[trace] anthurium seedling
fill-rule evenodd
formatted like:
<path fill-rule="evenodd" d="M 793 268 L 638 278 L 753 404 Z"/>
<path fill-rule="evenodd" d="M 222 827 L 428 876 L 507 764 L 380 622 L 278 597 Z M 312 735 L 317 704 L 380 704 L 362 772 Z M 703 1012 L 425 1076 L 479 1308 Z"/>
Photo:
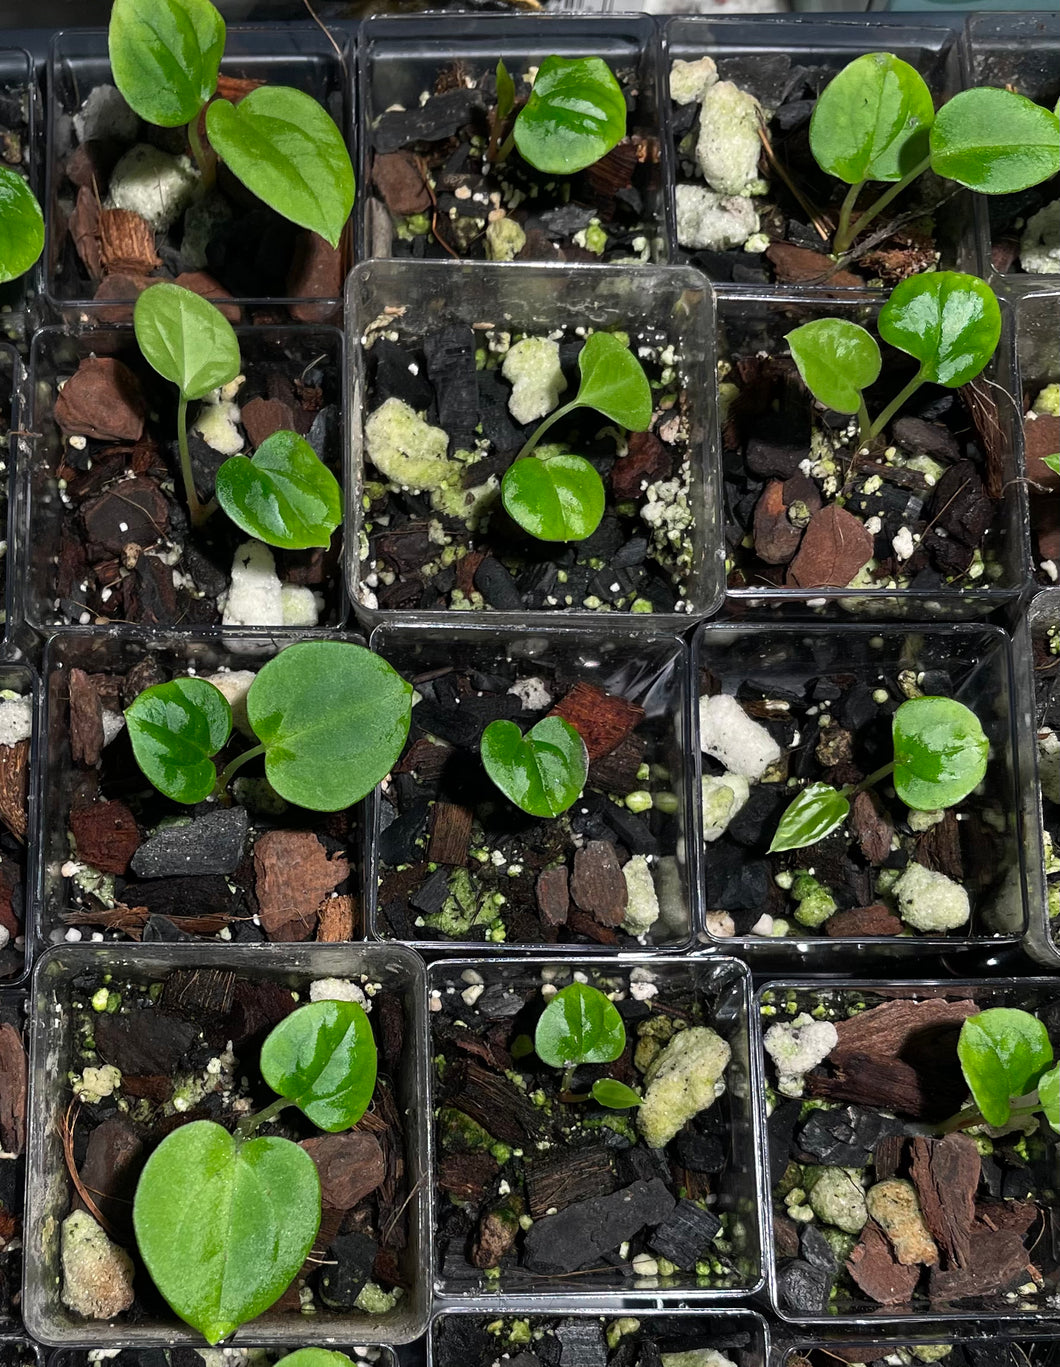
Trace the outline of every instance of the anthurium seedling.
<path fill-rule="evenodd" d="M 247 694 L 247 719 L 259 743 L 235 756 L 219 775 L 213 758 L 231 739 L 232 711 L 220 689 L 198 677 L 180 678 L 144 689 L 124 712 L 134 756 L 146 777 L 164 796 L 188 805 L 224 792 L 236 772 L 249 761 L 262 756 L 269 784 L 285 800 L 315 811 L 337 811 L 362 799 L 386 774 L 398 758 L 408 734 L 412 689 L 381 657 L 351 642 L 299 642 L 283 650 L 259 670 Z"/>
<path fill-rule="evenodd" d="M 353 1360 L 341 1352 L 315 1347 L 310 1347 L 297 1350 L 278 1360 L 274 1367 L 354 1367 Z"/>
<path fill-rule="evenodd" d="M 502 502 L 510 517 L 536 539 L 551 541 L 582 540 L 594 532 L 603 515 L 606 500 L 603 483 L 596 469 L 583 457 L 568 453 L 533 454 L 545 433 L 564 416 L 582 407 L 595 409 L 616 424 L 631 431 L 646 431 L 652 419 L 651 389 L 643 367 L 625 343 L 612 333 L 596 332 L 589 336 L 578 357 L 580 382 L 575 398 L 550 413 L 531 435 L 503 476 L 501 487 Z"/>
<path fill-rule="evenodd" d="M 625 136 L 627 113 L 624 95 L 611 69 L 601 58 L 567 58 L 551 55 L 540 64 L 530 96 L 516 118 L 513 129 L 492 161 L 503 162 L 514 145 L 528 164 L 546 174 L 571 175 L 599 161 Z M 494 148 L 499 132 L 514 108 L 515 94 L 513 81 L 501 60 L 497 70 L 497 103 L 494 113 L 490 150 Z"/>
<path fill-rule="evenodd" d="M 913 66 L 888 53 L 870 53 L 855 59 L 835 76 L 817 100 L 809 130 L 811 152 L 823 170 L 851 186 L 842 205 L 833 245 L 839 256 L 849 249 L 854 239 L 914 180 L 929 169 L 972 190 L 987 194 L 1010 193 L 1041 183 L 1060 171 L 1060 125 L 1056 114 L 1011 91 L 986 87 L 962 91 L 944 104 L 937 114 L 928 86 Z M 868 182 L 890 183 L 891 187 L 854 217 L 857 201 Z"/>
<path fill-rule="evenodd" d="M 562 1090 L 568 1093 L 575 1069 L 582 1064 L 609 1063 L 620 1057 L 625 1047 L 626 1039 L 625 1027 L 615 1005 L 603 992 L 587 984 L 575 982 L 556 993 L 540 1016 L 535 1029 L 534 1048 L 539 1058 L 550 1067 L 565 1069 Z M 632 1089 L 614 1079 L 597 1079 L 590 1094 L 597 1103 L 611 1109 L 622 1109 L 641 1104 L 642 1098 Z"/>
<path fill-rule="evenodd" d="M 561 717 L 544 717 L 525 736 L 514 721 L 498 719 L 484 729 L 480 742 L 480 753 L 486 772 L 499 789 L 519 808 L 531 815 L 546 818 L 555 817 L 568 809 L 581 794 L 588 772 L 588 753 L 582 737 L 572 725 Z"/>
<path fill-rule="evenodd" d="M 260 1127 L 289 1106 L 296 1106 L 319 1128 L 333 1134 L 348 1129 L 361 1118 L 373 1097 L 378 1059 L 371 1027 L 362 1007 L 350 1001 L 318 1001 L 295 1010 L 271 1031 L 261 1050 L 261 1076 L 278 1096 L 264 1109 L 241 1119 L 232 1132 L 210 1119 L 189 1122 L 168 1134 L 147 1160 L 137 1185 L 132 1212 L 138 1248 L 154 1283 L 176 1314 L 214 1344 L 269 1308 L 297 1275 L 318 1234 L 321 1210 L 320 1180 L 313 1158 L 295 1142 L 279 1136 L 255 1136 Z M 341 1364 L 311 1362 L 298 1367 L 337 1367 Z"/>
<path fill-rule="evenodd" d="M 768 853 L 804 848 L 823 839 L 839 827 L 850 813 L 850 798 L 891 775 L 898 798 L 914 811 L 935 811 L 955 806 L 977 787 L 986 773 L 990 745 L 975 714 L 961 703 L 945 697 L 928 696 L 908 700 L 896 709 L 892 721 L 893 759 L 860 782 L 837 789 L 818 781 L 806 787 L 785 810 Z"/>
<path fill-rule="evenodd" d="M 877 380 L 883 363 L 877 341 L 866 329 L 846 319 L 821 318 L 802 325 L 785 336 L 800 374 L 816 398 L 839 413 L 858 414 L 860 443 L 865 444 L 877 437 L 917 389 L 929 382 L 955 389 L 969 382 L 984 369 L 995 352 L 1001 333 L 1001 311 L 995 293 L 979 278 L 956 272 L 932 272 L 911 277 L 897 285 L 879 312 L 877 327 L 882 340 L 920 361 L 919 370 L 873 421 L 869 414 L 863 391 Z"/>
<path fill-rule="evenodd" d="M 39 258 L 44 246 L 44 222 L 40 205 L 26 182 L 18 172 L 8 167 L 0 167 L 0 283 L 11 281 L 24 274 Z"/>
<path fill-rule="evenodd" d="M 227 30 L 220 13 L 208 0 L 114 0 L 109 27 L 109 52 L 115 83 L 130 107 L 149 123 L 165 127 L 186 125 L 190 144 L 206 183 L 213 178 L 215 155 L 220 156 L 235 176 L 254 194 L 288 220 L 318 233 L 336 248 L 354 199 L 354 177 L 349 154 L 339 129 L 318 102 L 302 91 L 282 86 L 259 86 L 237 103 L 215 96 Z M 204 108 L 208 144 L 203 141 L 199 123 Z"/>
<path fill-rule="evenodd" d="M 957 1044 L 958 1058 L 975 1105 L 963 1111 L 940 1127 L 943 1133 L 983 1124 L 1000 1127 L 1012 1121 L 1022 1121 L 1041 1112 L 1053 1130 L 1060 1131 L 1060 1065 L 1055 1064 L 1053 1048 L 1045 1025 L 1031 1013 L 1020 1009 L 992 1008 L 969 1017 L 963 1022 Z"/>

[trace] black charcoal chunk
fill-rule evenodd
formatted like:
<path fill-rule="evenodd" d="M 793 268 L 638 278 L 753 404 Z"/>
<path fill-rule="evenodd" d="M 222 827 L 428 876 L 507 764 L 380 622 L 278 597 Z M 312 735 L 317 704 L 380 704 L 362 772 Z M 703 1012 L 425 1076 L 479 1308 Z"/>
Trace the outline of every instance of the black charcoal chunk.
<path fill-rule="evenodd" d="M 378 337 L 368 354 L 373 386 L 373 405 L 377 407 L 391 397 L 397 398 L 418 412 L 430 411 L 434 403 L 434 392 L 420 365 L 415 374 L 409 367 L 417 363 L 412 353 L 386 337 Z"/>
<path fill-rule="evenodd" d="M 480 564 L 474 576 L 475 585 L 489 606 L 499 611 L 520 611 L 523 606 L 523 596 L 513 577 L 501 562 L 492 556 L 487 556 Z"/>
<path fill-rule="evenodd" d="M 812 1266 L 824 1272 L 833 1280 L 838 1270 L 838 1261 L 832 1248 L 816 1224 L 807 1224 L 802 1226 L 800 1233 L 800 1252 L 803 1259 Z"/>
<path fill-rule="evenodd" d="M 475 361 L 475 338 L 472 329 L 465 325 L 453 325 L 432 332 L 425 339 L 423 344 L 429 378 L 436 394 L 439 424 L 450 437 L 450 451 L 466 447 L 477 423 L 478 385 Z"/>
<path fill-rule="evenodd" d="M 248 815 L 243 807 L 231 807 L 210 812 L 195 818 L 189 824 L 162 828 L 144 842 L 132 857 L 131 868 L 139 877 L 151 879 L 190 875 L 229 874 L 235 871 L 242 859 L 248 830 Z"/>
<path fill-rule="evenodd" d="M 597 211 L 592 207 L 586 207 L 572 203 L 568 203 L 557 208 L 548 210 L 538 216 L 537 220 L 546 235 L 553 241 L 571 237 L 588 226 Z"/>
<path fill-rule="evenodd" d="M 319 1289 L 322 1301 L 331 1309 L 346 1312 L 354 1310 L 356 1300 L 371 1274 L 377 1251 L 377 1241 L 359 1232 L 353 1232 L 336 1238 L 329 1247 L 327 1263 L 322 1267 L 319 1280 Z"/>
<path fill-rule="evenodd" d="M 172 1075 L 188 1051 L 199 1037 L 199 1028 L 191 1022 L 171 1014 L 154 1011 L 133 1011 L 126 1015 L 99 1014 L 94 1024 L 95 1048 L 103 1060 L 128 1075 Z"/>
<path fill-rule="evenodd" d="M 853 1105 L 849 1105 L 832 1111 L 814 1110 L 807 1119 L 798 1135 L 798 1148 L 825 1164 L 837 1166 L 862 1167 L 869 1161 L 880 1138 L 888 1134 L 901 1133 L 901 1122 L 887 1120 L 871 1110 Z"/>
<path fill-rule="evenodd" d="M 822 1314 L 827 1310 L 832 1282 L 832 1278 L 824 1271 L 801 1259 L 791 1259 L 782 1264 L 778 1270 L 778 1288 L 781 1304 L 794 1314 Z"/>
<path fill-rule="evenodd" d="M 592 1317 L 562 1320 L 554 1331 L 561 1345 L 560 1358 L 561 1367 L 607 1367 L 607 1347 L 602 1323 Z"/>
<path fill-rule="evenodd" d="M 409 895 L 409 902 L 418 911 L 426 915 L 431 915 L 440 911 L 449 894 L 448 884 L 449 870 L 445 868 L 437 868 L 421 886 Z"/>
<path fill-rule="evenodd" d="M 407 110 L 389 111 L 381 115 L 371 133 L 372 144 L 377 152 L 384 153 L 395 151 L 411 143 L 423 141 L 439 141 L 453 136 L 469 121 L 473 109 L 482 107 L 483 97 L 479 90 L 462 86 L 429 98 L 424 105 Z"/>
<path fill-rule="evenodd" d="M 691 1171 L 707 1174 L 719 1172 L 725 1167 L 727 1159 L 726 1149 L 720 1137 L 715 1134 L 703 1134 L 687 1125 L 670 1144 L 670 1151 L 682 1167 Z"/>
<path fill-rule="evenodd" d="M 722 1228 L 722 1223 L 714 1214 L 686 1199 L 681 1199 L 668 1219 L 656 1228 L 647 1243 L 652 1252 L 665 1258 L 682 1270 L 691 1270 Z"/>
<path fill-rule="evenodd" d="M 379 855 L 382 864 L 392 866 L 413 862 L 416 855 L 417 840 L 423 833 L 429 810 L 429 803 L 424 799 L 392 821 L 380 834 Z"/>
<path fill-rule="evenodd" d="M 573 1272 L 598 1260 L 646 1227 L 660 1224 L 671 1214 L 676 1202 L 663 1181 L 657 1178 L 650 1181 L 638 1181 L 607 1196 L 594 1198 L 568 1206 L 560 1215 L 538 1219 L 527 1233 L 524 1248 L 524 1264 L 530 1272 L 551 1273 Z"/>

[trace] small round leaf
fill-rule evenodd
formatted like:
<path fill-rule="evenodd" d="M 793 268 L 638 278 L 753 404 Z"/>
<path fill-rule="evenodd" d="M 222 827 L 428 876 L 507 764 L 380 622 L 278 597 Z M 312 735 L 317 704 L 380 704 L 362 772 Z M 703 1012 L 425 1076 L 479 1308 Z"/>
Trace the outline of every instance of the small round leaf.
<path fill-rule="evenodd" d="M 568 809 L 581 793 L 588 773 L 588 756 L 584 741 L 576 729 L 560 717 L 545 717 L 524 736 L 517 724 L 507 720 L 495 720 L 481 733 L 480 752 L 486 772 L 499 789 L 520 809 L 534 816 L 550 819 Z"/>
<path fill-rule="evenodd" d="M 810 124 L 810 147 L 822 170 L 852 185 L 867 181 L 899 181 L 928 155 L 928 134 L 935 116 L 932 98 L 925 81 L 912 66 L 889 53 L 870 53 L 853 60 L 834 77 L 817 100 Z"/>
<path fill-rule="evenodd" d="M 641 1105 L 643 1098 L 631 1088 L 617 1080 L 607 1078 L 594 1081 L 591 1091 L 592 1098 L 599 1104 L 610 1109 L 624 1109 Z"/>
<path fill-rule="evenodd" d="M 606 498 L 602 479 L 593 466 L 582 457 L 570 454 L 543 455 L 533 454 L 513 462 L 503 476 L 501 487 L 502 502 L 507 512 L 520 527 L 539 540 L 559 542 L 582 540 L 595 531 L 603 516 Z"/>
<path fill-rule="evenodd" d="M 628 346 L 611 333 L 598 331 L 589 336 L 579 355 L 580 386 L 575 403 L 596 409 L 618 425 L 632 431 L 643 432 L 650 426 L 653 408 L 650 385 L 643 368 Z"/>
<path fill-rule="evenodd" d="M 897 285 L 879 314 L 878 329 L 882 339 L 921 362 L 920 379 L 954 388 L 962 386 L 981 372 L 992 356 L 1000 339 L 1001 317 L 998 300 L 988 285 L 973 276 L 955 272 L 936 272 L 911 276 Z"/>
<path fill-rule="evenodd" d="M 306 1005 L 290 1014 L 271 1031 L 261 1049 L 261 1074 L 273 1091 L 295 1103 L 318 1128 L 334 1133 L 347 1129 L 362 1117 L 372 1098 L 376 1080 L 377 1052 L 371 1026 L 363 1008 L 354 1001 L 323 1000 Z"/>
<path fill-rule="evenodd" d="M 803 848 L 824 838 L 840 826 L 849 814 L 850 806 L 848 799 L 831 786 L 818 782 L 807 786 L 786 809 L 767 853 Z"/>
<path fill-rule="evenodd" d="M 930 136 L 932 170 L 979 193 L 994 194 L 1017 192 L 1045 181 L 1060 171 L 1060 121 L 1055 113 L 1014 92 L 985 86 L 960 92 L 941 107 Z"/>
<path fill-rule="evenodd" d="M 222 16 L 209 0 L 114 0 L 109 25 L 109 56 L 116 86 L 132 109 L 149 123 L 172 128 L 190 122 L 215 91 L 227 33 Z"/>
<path fill-rule="evenodd" d="M 566 1067 L 576 1064 L 610 1062 L 619 1057 L 625 1046 L 625 1030 L 621 1017 L 613 1003 L 599 990 L 579 982 L 575 982 L 556 993 L 539 1018 L 535 1033 L 535 1049 L 542 1061 L 552 1067 Z"/>
<path fill-rule="evenodd" d="M 1056 473 L 1060 474 L 1060 453 L 1046 456 L 1042 458 L 1045 465 Z"/>
<path fill-rule="evenodd" d="M 281 1358 L 276 1362 L 275 1367 L 355 1367 L 353 1361 L 346 1355 L 341 1352 L 314 1347 L 297 1350 Z"/>
<path fill-rule="evenodd" d="M 1049 1125 L 1056 1131 L 1060 1132 L 1060 1064 L 1045 1072 L 1039 1079 L 1038 1091 L 1044 1114 Z"/>
<path fill-rule="evenodd" d="M 144 774 L 160 792 L 179 803 L 194 804 L 210 796 L 218 783 L 213 757 L 228 740 L 233 725 L 230 705 L 220 690 L 206 680 L 195 677 L 182 677 L 143 689 L 124 713 L 135 758 Z"/>
<path fill-rule="evenodd" d="M 541 64 L 530 97 L 515 122 L 515 143 L 523 158 L 537 169 L 548 174 L 570 175 L 597 162 L 625 136 L 627 112 L 623 93 L 609 66 L 601 58 L 569 59 L 550 55 Z"/>
<path fill-rule="evenodd" d="M 11 168 L 0 167 L 0 283 L 16 279 L 32 266 L 40 256 L 44 242 L 44 221 L 40 205 L 24 178 Z"/>
<path fill-rule="evenodd" d="M 899 798 L 913 810 L 932 811 L 954 806 L 975 789 L 986 773 L 989 754 L 989 742 L 976 715 L 964 705 L 946 697 L 923 697 L 905 701 L 895 712 L 892 724 L 894 756 L 894 785 Z"/>
<path fill-rule="evenodd" d="M 1053 1053 L 1046 1026 L 1027 1011 L 996 1007 L 971 1016 L 962 1024 L 957 1050 L 963 1072 L 977 1107 L 989 1124 L 996 1126 L 1005 1125 L 1011 1113 L 1011 1100 L 1022 1096 L 1034 1089 L 1039 1077 L 1052 1061 Z"/>
<path fill-rule="evenodd" d="M 853 414 L 860 410 L 862 391 L 878 379 L 882 363 L 878 345 L 869 332 L 860 326 L 843 319 L 823 318 L 804 324 L 785 336 L 801 376 L 815 397 L 835 412 Z"/>
<path fill-rule="evenodd" d="M 289 550 L 328 546 L 333 532 L 342 519 L 341 489 L 335 477 L 304 438 L 291 431 L 280 430 L 265 439 L 252 457 L 233 456 L 222 464 L 216 476 L 216 498 L 227 515 L 244 531 L 269 545 Z"/>
<path fill-rule="evenodd" d="M 199 399 L 214 389 L 229 382 L 240 372 L 239 344 L 232 326 L 213 303 L 178 285 L 163 282 L 147 288 L 139 296 L 134 307 L 134 328 L 137 341 L 146 360 L 164 378 L 176 384 L 184 400 Z"/>

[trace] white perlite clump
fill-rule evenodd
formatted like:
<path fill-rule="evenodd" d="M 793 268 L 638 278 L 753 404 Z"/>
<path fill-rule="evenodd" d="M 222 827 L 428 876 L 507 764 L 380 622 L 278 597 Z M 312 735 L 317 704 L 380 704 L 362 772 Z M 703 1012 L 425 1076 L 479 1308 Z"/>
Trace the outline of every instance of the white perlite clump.
<path fill-rule="evenodd" d="M 765 727 L 748 716 L 735 698 L 727 693 L 700 698 L 699 713 L 702 750 L 720 761 L 730 773 L 755 781 L 781 757 L 780 747 Z"/>
<path fill-rule="evenodd" d="M 310 1002 L 331 1000 L 340 1001 L 352 1001 L 359 1005 L 367 1012 L 372 1008 L 370 1002 L 360 987 L 350 979 L 331 977 L 314 980 L 310 985 Z"/>
<path fill-rule="evenodd" d="M 229 703 L 232 713 L 233 724 L 242 734 L 253 738 L 255 734 L 249 724 L 247 712 L 247 694 L 256 676 L 253 671 L 245 670 L 223 671 L 206 676 L 207 681 L 217 687 Z"/>
<path fill-rule="evenodd" d="M 703 838 L 706 843 L 712 843 L 724 833 L 733 819 L 748 801 L 750 789 L 748 779 L 742 775 L 727 772 L 721 776 L 705 775 L 702 780 L 703 822 Z"/>
<path fill-rule="evenodd" d="M 853 1168 L 835 1167 L 826 1167 L 820 1174 L 810 1191 L 808 1201 L 813 1212 L 821 1220 L 851 1234 L 858 1234 L 866 1223 L 868 1216 L 864 1191 L 858 1170 Z"/>
<path fill-rule="evenodd" d="M 718 1350 L 707 1348 L 701 1348 L 659 1355 L 662 1367 L 737 1367 L 733 1361 Z"/>
<path fill-rule="evenodd" d="M 240 454 L 244 447 L 244 438 L 239 428 L 241 412 L 237 404 L 221 397 L 218 391 L 215 397 L 211 396 L 201 406 L 192 429 L 211 449 L 227 457 Z"/>
<path fill-rule="evenodd" d="M 558 342 L 546 338 L 530 337 L 518 342 L 507 352 L 502 367 L 502 375 L 514 386 L 509 401 L 509 410 L 517 422 L 524 425 L 543 418 L 556 407 L 559 396 L 567 387 L 560 363 L 560 350 Z"/>
<path fill-rule="evenodd" d="M 444 430 L 429 424 L 404 402 L 393 397 L 386 400 L 365 422 L 365 440 L 368 458 L 385 477 L 397 486 L 415 492 L 438 489 L 446 484 L 452 472 L 448 454 L 448 437 Z"/>
<path fill-rule="evenodd" d="M 722 194 L 702 186 L 679 183 L 676 190 L 677 237 L 682 245 L 689 248 L 721 251 L 743 246 L 759 232 L 760 220 L 751 200 L 744 196 Z"/>
<path fill-rule="evenodd" d="M 1060 274 L 1060 199 L 1045 206 L 1029 219 L 1020 240 L 1020 262 L 1025 272 L 1045 274 Z"/>
<path fill-rule="evenodd" d="M 199 173 L 187 156 L 173 156 L 146 143 L 134 145 L 120 160 L 112 173 L 106 207 L 132 211 L 143 217 L 155 233 L 164 232 L 174 223 L 197 196 L 201 187 Z"/>
<path fill-rule="evenodd" d="M 111 1319 L 129 1308 L 134 1300 L 132 1259 L 122 1248 L 110 1240 L 95 1220 L 85 1211 L 79 1210 L 64 1218 L 60 1231 L 60 1255 L 62 1270 L 61 1302 L 74 1313 L 93 1320 Z"/>
<path fill-rule="evenodd" d="M 508 694 L 516 697 L 520 702 L 525 710 L 533 712 L 546 709 L 552 705 L 552 695 L 544 680 L 539 676 L 531 676 L 517 681 L 507 690 Z"/>
<path fill-rule="evenodd" d="M 125 727 L 125 720 L 123 714 L 103 707 L 101 714 L 103 733 L 103 746 L 107 746 L 113 742 Z"/>
<path fill-rule="evenodd" d="M 311 590 L 305 587 L 283 583 L 276 574 L 274 558 L 270 549 L 261 542 L 247 541 L 238 547 L 234 557 L 230 585 L 224 604 L 222 622 L 224 626 L 316 626 L 319 615 L 316 599 Z"/>
<path fill-rule="evenodd" d="M 139 116 L 132 110 L 116 87 L 112 85 L 100 85 L 92 90 L 77 113 L 72 116 L 73 127 L 80 143 L 102 139 L 119 143 L 132 142 L 138 134 L 140 123 Z"/>
<path fill-rule="evenodd" d="M 718 81 L 715 61 L 709 56 L 705 56 L 692 63 L 678 59 L 673 62 L 670 69 L 669 86 L 670 98 L 680 106 L 701 102 L 707 90 Z"/>
<path fill-rule="evenodd" d="M 30 738 L 32 732 L 33 710 L 31 697 L 17 697 L 0 702 L 0 745 L 12 746 Z"/>
<path fill-rule="evenodd" d="M 621 926 L 629 935 L 638 936 L 646 934 L 660 917 L 660 907 L 651 870 L 644 855 L 633 855 L 622 868 L 627 890 L 627 905 Z"/>
<path fill-rule="evenodd" d="M 914 928 L 923 931 L 943 931 L 957 928 L 966 924 L 970 916 L 970 901 L 965 889 L 942 873 L 930 870 L 915 862 L 909 865 L 894 885 L 901 919 Z"/>
<path fill-rule="evenodd" d="M 644 1077 L 646 1088 L 643 1102 L 637 1112 L 638 1126 L 649 1148 L 662 1148 L 675 1136 L 688 1120 L 711 1106 L 717 1097 L 717 1087 L 731 1058 L 730 1045 L 708 1026 L 692 1026 L 675 1034 L 646 1070 Z"/>
<path fill-rule="evenodd" d="M 827 1021 L 816 1021 L 806 1013 L 802 1013 L 789 1023 L 781 1022 L 775 1023 L 766 1031 L 763 1043 L 774 1062 L 778 1076 L 778 1089 L 783 1096 L 798 1097 L 803 1094 L 803 1079 L 805 1074 L 825 1059 L 839 1041 L 835 1025 Z"/>
<path fill-rule="evenodd" d="M 709 186 L 721 194 L 740 196 L 762 189 L 757 167 L 762 146 L 759 136 L 759 106 L 753 96 L 729 81 L 717 81 L 704 92 L 700 117 L 700 132 L 696 147 L 696 161 Z"/>

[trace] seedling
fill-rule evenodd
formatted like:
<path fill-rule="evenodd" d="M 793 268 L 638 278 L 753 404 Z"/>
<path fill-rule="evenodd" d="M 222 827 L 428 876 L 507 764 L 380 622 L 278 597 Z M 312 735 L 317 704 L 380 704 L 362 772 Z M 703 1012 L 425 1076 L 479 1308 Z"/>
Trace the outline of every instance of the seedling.
<path fill-rule="evenodd" d="M 137 1244 L 151 1278 L 173 1310 L 213 1345 L 269 1308 L 297 1275 L 318 1234 L 321 1211 L 320 1181 L 314 1159 L 295 1142 L 278 1136 L 253 1137 L 260 1127 L 289 1106 L 296 1106 L 319 1128 L 333 1134 L 348 1129 L 361 1118 L 373 1097 L 378 1059 L 371 1027 L 362 1007 L 350 1001 L 319 1001 L 297 1009 L 272 1029 L 261 1049 L 261 1074 L 278 1098 L 256 1114 L 244 1116 L 231 1132 L 212 1120 L 196 1120 L 171 1131 L 148 1158 L 138 1183 L 132 1210 Z M 342 1367 L 329 1352 L 329 1362 L 300 1362 L 296 1367 Z M 293 1366 L 302 1353 L 285 1360 Z"/>
<path fill-rule="evenodd" d="M 569 1093 L 575 1068 L 580 1064 L 612 1062 L 622 1054 L 627 1040 L 624 1025 L 615 1006 L 603 992 L 577 981 L 557 992 L 540 1016 L 535 1030 L 534 1047 L 539 1058 L 549 1066 L 564 1069 L 562 1092 Z M 589 1095 L 599 1104 L 610 1109 L 622 1109 L 641 1104 L 642 1098 L 632 1089 L 614 1079 L 597 1079 Z M 584 1100 L 583 1096 L 568 1096 L 568 1100 Z"/>
<path fill-rule="evenodd" d="M 224 462 L 216 475 L 216 503 L 202 504 L 196 490 L 187 437 L 187 405 L 235 379 L 240 367 L 239 345 L 233 328 L 213 303 L 176 284 L 160 283 L 141 292 L 134 309 L 134 333 L 146 360 L 157 372 L 179 388 L 177 427 L 181 472 L 192 525 L 201 527 L 218 504 L 241 529 L 270 545 L 289 550 L 328 545 L 342 515 L 339 483 L 304 439 L 292 431 L 278 430 L 263 441 L 251 459 L 238 454 Z"/>
<path fill-rule="evenodd" d="M 278 1360 L 274 1367 L 355 1367 L 353 1360 L 341 1352 L 314 1347 L 297 1350 Z"/>
<path fill-rule="evenodd" d="M 527 440 L 502 478 L 501 491 L 503 506 L 515 522 L 536 539 L 551 541 L 581 540 L 592 534 L 602 519 L 606 500 L 602 479 L 589 461 L 578 455 L 560 453 L 550 455 L 532 454 L 549 428 L 567 414 L 581 407 L 593 408 L 618 425 L 631 431 L 645 431 L 651 423 L 652 403 L 649 381 L 640 363 L 622 339 L 608 332 L 592 332 L 579 354 L 580 386 L 574 398 L 548 415 Z"/>
<path fill-rule="evenodd" d="M 207 186 L 214 178 L 216 156 L 220 156 L 235 176 L 258 198 L 297 225 L 312 230 L 337 247 L 354 199 L 354 175 L 346 144 L 330 116 L 311 96 L 293 88 L 266 85 L 256 88 L 236 104 L 216 95 L 226 33 L 223 17 L 208 0 L 114 0 L 109 27 L 109 53 L 115 83 L 130 107 L 148 122 L 164 127 L 186 125 L 189 142 Z M 201 134 L 204 110 L 206 139 Z"/>
<path fill-rule="evenodd" d="M 495 145 L 515 106 L 515 86 L 501 59 L 497 68 L 497 103 L 494 111 L 487 161 L 504 162 L 514 145 L 529 164 L 545 174 L 571 175 L 599 161 L 625 136 L 627 113 L 623 92 L 610 68 L 601 58 L 562 58 L 554 55 L 546 58 L 539 68 L 530 95 L 498 152 Z"/>
<path fill-rule="evenodd" d="M 863 446 L 877 437 L 917 389 L 929 382 L 957 389 L 982 372 L 996 350 L 1001 330 L 1000 308 L 992 289 L 974 276 L 953 272 L 936 272 L 911 277 L 897 285 L 879 312 L 877 327 L 882 340 L 918 359 L 921 368 L 873 421 L 870 417 L 863 391 L 877 380 L 883 363 L 878 343 L 866 329 L 845 319 L 823 318 L 800 326 L 785 336 L 800 374 L 816 398 L 839 413 L 858 414 L 859 441 Z"/>
<path fill-rule="evenodd" d="M 136 762 L 150 782 L 167 797 L 187 805 L 224 792 L 239 768 L 263 755 L 266 776 L 273 789 L 287 801 L 314 811 L 337 811 L 359 801 L 386 775 L 400 754 L 408 734 L 412 689 L 383 659 L 360 646 L 344 641 L 299 642 L 283 650 L 259 670 L 247 694 L 247 719 L 259 744 L 236 755 L 218 775 L 213 757 L 228 743 L 232 729 L 231 707 L 220 690 L 203 678 L 183 677 L 144 689 L 124 712 Z"/>
<path fill-rule="evenodd" d="M 940 1129 L 945 1133 L 983 1124 L 1000 1127 L 1012 1120 L 1021 1121 L 1041 1112 L 1053 1130 L 1060 1131 L 1060 1065 L 1053 1064 L 1054 1054 L 1046 1026 L 1031 1013 L 1019 1009 L 1000 1008 L 984 1010 L 964 1020 L 956 1046 L 961 1067 L 975 1104 L 945 1123 Z"/>
<path fill-rule="evenodd" d="M 576 729 L 561 717 L 544 717 L 524 736 L 516 722 L 500 719 L 491 723 L 483 731 L 480 743 L 480 753 L 486 772 L 499 789 L 519 808 L 531 815 L 546 818 L 555 817 L 568 809 L 581 794 L 588 772 L 588 755 L 584 741 Z"/>
<path fill-rule="evenodd" d="M 1047 180 L 1060 170 L 1060 123 L 1056 114 L 1011 91 L 986 87 L 962 91 L 945 103 L 936 115 L 927 83 L 911 65 L 888 53 L 870 53 L 857 58 L 837 74 L 818 98 L 810 124 L 810 147 L 821 169 L 851 186 L 842 205 L 833 245 L 837 256 L 848 251 L 854 239 L 918 177 L 929 169 L 974 191 L 994 195 L 1022 190 Z M 892 183 L 890 187 L 854 218 L 857 199 L 869 181 Z"/>
<path fill-rule="evenodd" d="M 24 179 L 13 169 L 0 166 L 0 284 L 14 280 L 30 268 L 40 257 L 44 243 L 44 222 L 40 205 Z"/>
<path fill-rule="evenodd" d="M 768 853 L 804 848 L 825 838 L 840 826 L 850 813 L 850 798 L 892 774 L 896 795 L 913 811 L 936 811 L 956 805 L 982 781 L 988 764 L 989 743 L 975 714 L 962 704 L 946 697 L 920 697 L 903 702 L 894 713 L 892 727 L 894 759 L 859 782 L 837 789 L 818 781 L 806 787 L 784 812 Z"/>

